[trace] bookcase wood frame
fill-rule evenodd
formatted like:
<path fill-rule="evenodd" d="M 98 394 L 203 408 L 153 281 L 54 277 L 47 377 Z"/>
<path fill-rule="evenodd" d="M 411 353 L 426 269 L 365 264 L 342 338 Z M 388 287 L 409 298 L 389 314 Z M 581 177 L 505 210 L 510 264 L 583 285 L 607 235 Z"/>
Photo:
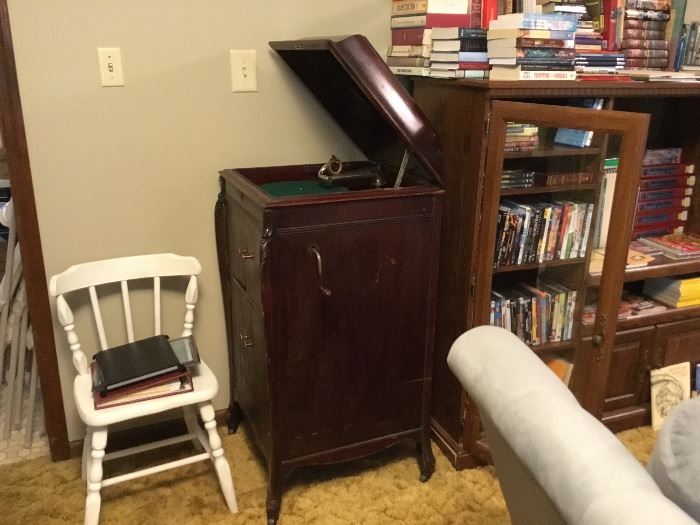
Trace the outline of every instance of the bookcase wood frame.
<path fill-rule="evenodd" d="M 700 130 L 694 132 L 693 122 L 700 118 L 700 86 L 684 83 L 654 82 L 559 82 L 447 81 L 435 79 L 414 79 L 413 96 L 438 130 L 443 151 L 443 176 L 446 188 L 439 281 L 432 420 L 434 438 L 456 468 L 470 467 L 489 460 L 488 450 L 479 439 L 480 426 L 477 413 L 468 397 L 446 366 L 445 358 L 454 339 L 463 331 L 482 323 L 477 317 L 483 306 L 477 306 L 478 290 L 484 290 L 485 270 L 490 283 L 491 270 L 483 262 L 483 250 L 493 248 L 481 240 L 480 227 L 490 221 L 484 210 L 486 200 L 493 197 L 493 190 L 487 189 L 489 157 L 501 154 L 489 131 L 494 129 L 494 108 L 497 102 L 504 101 L 559 104 L 556 114 L 563 117 L 567 100 L 573 98 L 604 97 L 607 110 L 647 113 L 650 122 L 648 143 L 642 138 L 632 153 L 623 154 L 640 157 L 646 147 L 683 146 L 685 162 L 700 163 Z M 601 412 L 608 393 L 610 355 L 602 359 L 593 361 L 589 370 L 578 371 L 590 378 L 583 388 L 572 383 L 572 388 L 586 406 L 615 431 L 645 423 L 648 414 L 644 405 L 635 404 L 612 413 Z M 650 316 L 643 320 L 621 321 L 616 329 L 612 318 L 592 328 L 581 328 L 577 340 L 547 345 L 547 350 L 573 352 L 580 355 L 592 354 L 591 335 L 605 325 L 609 334 L 640 327 L 700 317 L 700 307 Z M 617 305 L 622 282 L 644 279 L 648 276 L 673 275 L 700 271 L 700 261 L 656 265 L 627 272 L 610 272 L 608 268 L 601 274 L 588 276 L 588 287 L 599 287 L 604 279 L 614 283 L 615 296 L 601 298 L 603 311 Z M 689 211 L 688 227 L 690 231 L 700 231 L 700 198 L 695 198 Z M 613 244 L 623 244 L 629 232 L 625 227 L 616 227 L 612 233 Z M 662 333 L 655 340 L 652 356 L 664 355 Z M 622 206 L 628 208 L 626 213 L 633 214 L 634 203 Z M 621 262 L 609 262 L 610 269 Z M 636 195 L 636 187 L 629 195 Z M 574 127 L 568 121 L 565 127 Z"/>

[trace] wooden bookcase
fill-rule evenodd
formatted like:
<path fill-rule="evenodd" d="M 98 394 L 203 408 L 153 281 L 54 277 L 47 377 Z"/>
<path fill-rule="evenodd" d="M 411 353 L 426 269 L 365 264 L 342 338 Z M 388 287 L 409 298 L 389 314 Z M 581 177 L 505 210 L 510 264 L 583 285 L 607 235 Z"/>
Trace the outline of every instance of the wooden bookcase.
<path fill-rule="evenodd" d="M 536 351 L 560 352 L 574 358 L 571 388 L 584 407 L 615 431 L 649 423 L 649 368 L 689 360 L 693 366 L 700 361 L 700 307 L 671 310 L 655 315 L 615 323 L 621 290 L 654 276 L 695 274 L 700 271 L 700 261 L 674 262 L 660 257 L 650 266 L 625 271 L 624 262 L 634 212 L 641 158 L 646 148 L 683 147 L 683 162 L 700 164 L 700 87 L 693 84 L 658 82 L 636 82 L 630 83 L 447 81 L 435 79 L 415 79 L 412 88 L 414 97 L 438 131 L 442 147 L 443 173 L 446 187 L 439 280 L 432 419 L 433 432 L 438 444 L 457 468 L 470 467 L 489 460 L 488 447 L 482 443 L 477 410 L 446 365 L 446 356 L 455 337 L 473 326 L 487 324 L 491 284 L 508 272 L 492 271 L 496 214 L 502 194 L 498 175 L 506 156 L 503 151 L 503 119 L 537 122 L 548 126 L 573 127 L 585 117 L 566 106 L 576 99 L 603 97 L 604 111 L 580 110 L 599 114 L 600 121 L 584 120 L 595 131 L 593 147 L 600 149 L 600 158 L 619 156 L 621 160 L 611 222 L 603 275 L 588 273 L 589 248 L 582 263 L 561 269 L 582 297 L 595 288 L 598 292 L 598 317 L 592 328 L 576 323 L 571 340 L 532 347 Z M 620 140 L 605 137 L 623 132 L 606 129 L 602 121 L 614 115 L 634 128 L 623 133 L 641 142 L 626 153 L 619 150 Z M 700 232 L 700 197 L 694 194 L 686 230 Z M 597 202 L 599 183 L 592 188 L 578 188 Z M 537 103 L 536 109 L 521 107 L 517 103 Z M 622 113 L 644 114 L 641 121 Z M 529 153 L 512 153 L 508 156 L 528 158 Z M 580 319 L 581 300 L 577 304 L 576 319 Z M 537 189 L 521 193 L 542 193 Z M 541 271 L 537 263 L 531 271 Z"/>

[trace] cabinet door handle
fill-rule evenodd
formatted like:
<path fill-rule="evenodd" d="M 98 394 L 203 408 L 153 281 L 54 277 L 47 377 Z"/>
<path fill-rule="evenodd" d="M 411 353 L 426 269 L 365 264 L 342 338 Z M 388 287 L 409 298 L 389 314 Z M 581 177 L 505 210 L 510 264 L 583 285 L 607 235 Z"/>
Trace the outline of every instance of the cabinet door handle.
<path fill-rule="evenodd" d="M 246 249 L 239 249 L 238 252 L 241 258 L 241 259 L 245 260 L 246 259 L 251 259 L 255 256 Z"/>
<path fill-rule="evenodd" d="M 248 348 L 254 346 L 254 342 L 250 341 L 249 342 L 250 336 L 240 334 L 239 337 L 243 345 L 243 348 Z"/>
<path fill-rule="evenodd" d="M 317 264 L 317 271 L 319 279 L 319 288 L 323 295 L 327 296 L 331 296 L 332 294 L 331 290 L 323 286 L 323 268 L 322 257 L 317 247 L 315 246 L 310 246 L 308 251 L 315 256 Z"/>

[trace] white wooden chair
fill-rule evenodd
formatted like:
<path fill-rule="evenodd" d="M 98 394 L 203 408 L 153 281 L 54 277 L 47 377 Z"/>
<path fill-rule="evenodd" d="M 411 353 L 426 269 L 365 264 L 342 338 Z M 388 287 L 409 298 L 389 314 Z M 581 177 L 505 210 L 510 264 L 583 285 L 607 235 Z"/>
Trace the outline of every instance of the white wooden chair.
<path fill-rule="evenodd" d="M 161 334 L 161 279 L 178 276 L 190 278 L 185 294 L 184 336 L 192 334 L 195 307 L 198 297 L 197 276 L 201 271 L 200 263 L 193 257 L 185 257 L 172 254 L 153 254 L 104 260 L 75 265 L 51 278 L 49 288 L 51 296 L 55 297 L 58 318 L 65 331 L 78 375 L 74 381 L 74 396 L 79 415 L 87 427 L 82 456 L 82 477 L 88 482 L 84 524 L 98 524 L 101 501 L 101 488 L 168 469 L 208 459 L 212 460 L 227 506 L 232 513 L 237 512 L 237 503 L 229 465 L 225 457 L 217 430 L 211 399 L 218 393 L 218 383 L 211 369 L 203 362 L 193 371 L 194 391 L 185 393 L 96 410 L 93 401 L 88 361 L 77 335 L 73 315 L 64 295 L 79 290 L 88 290 L 101 350 L 125 341 L 108 344 L 96 287 L 112 283 L 120 283 L 127 341 L 135 340 L 128 281 L 152 278 L 153 294 L 155 335 Z M 106 454 L 108 427 L 113 424 L 178 408 L 182 408 L 188 434 Z M 103 461 L 190 440 L 194 441 L 197 452 L 192 456 L 103 480 Z M 193 407 L 197 407 L 208 434 L 202 432 Z M 109 290 L 109 285 L 99 290 Z M 174 337 L 181 334 L 168 334 Z"/>

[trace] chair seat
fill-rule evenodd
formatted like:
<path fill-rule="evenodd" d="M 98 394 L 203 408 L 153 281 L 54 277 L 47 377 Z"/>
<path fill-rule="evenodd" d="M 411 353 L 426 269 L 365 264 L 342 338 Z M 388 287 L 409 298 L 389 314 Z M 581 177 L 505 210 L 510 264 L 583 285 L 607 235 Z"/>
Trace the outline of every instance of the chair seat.
<path fill-rule="evenodd" d="M 218 393 L 218 382 L 210 368 L 203 361 L 192 369 L 193 391 L 106 408 L 95 409 L 90 375 L 77 375 L 74 381 L 74 395 L 79 415 L 84 423 L 92 427 L 108 426 L 114 423 L 162 412 L 167 410 L 209 401 Z"/>

